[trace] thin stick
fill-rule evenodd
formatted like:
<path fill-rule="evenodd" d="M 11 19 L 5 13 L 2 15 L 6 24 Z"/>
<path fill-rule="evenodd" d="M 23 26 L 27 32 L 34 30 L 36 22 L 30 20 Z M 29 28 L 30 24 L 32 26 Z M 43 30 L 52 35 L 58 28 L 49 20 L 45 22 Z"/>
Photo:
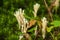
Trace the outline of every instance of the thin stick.
<path fill-rule="evenodd" d="M 51 4 L 49 8 L 48 5 L 46 2 L 46 0 L 44 0 L 44 2 L 49 14 L 50 20 L 53 21 L 53 16 L 52 18 L 53 15 L 51 11 L 52 6 L 53 7 L 56 0 L 54 0 Z"/>

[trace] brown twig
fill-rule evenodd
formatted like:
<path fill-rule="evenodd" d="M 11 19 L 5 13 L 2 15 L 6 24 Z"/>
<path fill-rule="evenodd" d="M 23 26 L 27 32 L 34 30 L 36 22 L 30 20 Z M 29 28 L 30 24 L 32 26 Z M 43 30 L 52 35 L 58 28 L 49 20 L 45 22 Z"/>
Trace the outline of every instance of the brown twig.
<path fill-rule="evenodd" d="M 53 21 L 53 17 L 51 16 L 53 16 L 51 10 L 52 6 L 53 7 L 56 0 L 53 1 L 49 7 L 48 8 L 48 3 L 47 5 L 46 0 L 44 0 L 45 5 L 48 11 L 50 19 L 50 21 Z"/>
<path fill-rule="evenodd" d="M 30 35 L 27 33 L 25 33 L 24 36 L 26 39 L 27 40 L 32 40 Z"/>
<path fill-rule="evenodd" d="M 54 0 L 51 4 L 49 8 L 52 9 L 53 5 L 54 7 L 55 5 L 56 0 Z"/>
<path fill-rule="evenodd" d="M 35 26 L 36 20 L 30 20 L 28 24 L 27 25 L 28 27 L 26 28 L 31 28 L 34 24 Z"/>

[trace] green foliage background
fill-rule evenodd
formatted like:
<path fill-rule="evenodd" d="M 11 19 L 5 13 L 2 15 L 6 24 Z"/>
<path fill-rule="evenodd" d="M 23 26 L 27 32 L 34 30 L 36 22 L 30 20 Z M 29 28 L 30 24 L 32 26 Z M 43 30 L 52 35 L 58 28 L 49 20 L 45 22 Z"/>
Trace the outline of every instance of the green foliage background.
<path fill-rule="evenodd" d="M 38 14 L 37 13 L 38 17 L 43 18 L 41 17 L 47 16 L 47 11 L 44 4 L 43 0 L 0 0 L 0 40 L 18 40 L 18 38 L 21 32 L 20 31 L 18 27 L 18 23 L 14 15 L 14 12 L 18 9 L 20 8 L 25 9 L 25 13 L 30 17 L 34 16 L 32 15 L 33 13 L 32 14 L 33 9 L 33 5 L 36 3 L 39 3 L 40 5 L 40 9 L 39 7 Z M 60 18 L 60 8 L 59 6 L 58 11 L 56 15 L 54 11 L 53 14 L 54 21 L 55 20 L 60 20 L 59 16 Z M 47 0 L 48 5 L 50 5 L 50 0 Z M 47 40 L 48 40 L 48 39 L 47 38 Z"/>

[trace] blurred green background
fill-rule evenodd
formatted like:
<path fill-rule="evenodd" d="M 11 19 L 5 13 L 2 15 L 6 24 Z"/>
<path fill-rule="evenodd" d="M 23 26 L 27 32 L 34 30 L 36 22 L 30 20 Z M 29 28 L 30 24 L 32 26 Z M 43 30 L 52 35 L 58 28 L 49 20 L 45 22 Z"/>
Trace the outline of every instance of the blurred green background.
<path fill-rule="evenodd" d="M 47 15 L 47 11 L 44 4 L 43 0 L 0 0 L 0 40 L 18 40 L 18 38 L 21 32 L 20 31 L 18 27 L 18 23 L 14 15 L 14 12 L 20 8 L 25 9 L 25 13 L 29 16 L 31 17 L 32 16 L 33 6 L 35 3 L 39 3 L 40 5 L 40 7 L 38 11 L 38 17 L 40 17 L 40 18 Z M 58 8 L 57 16 L 54 11 L 53 13 L 53 16 L 54 20 L 60 20 L 60 8 Z M 50 5 L 50 0 L 47 0 L 48 5 Z M 60 6 L 59 5 L 59 7 L 60 7 Z M 48 39 L 47 38 L 47 40 L 48 40 Z"/>

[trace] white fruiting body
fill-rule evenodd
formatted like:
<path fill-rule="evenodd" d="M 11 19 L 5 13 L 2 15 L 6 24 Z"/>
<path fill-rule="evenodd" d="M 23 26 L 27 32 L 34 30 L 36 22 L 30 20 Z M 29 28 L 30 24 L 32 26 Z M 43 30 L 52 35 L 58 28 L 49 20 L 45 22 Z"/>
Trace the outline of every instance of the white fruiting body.
<path fill-rule="evenodd" d="M 54 9 L 57 13 L 57 10 L 59 6 L 59 0 L 56 0 L 54 5 Z"/>
<path fill-rule="evenodd" d="M 43 16 L 42 23 L 42 37 L 45 38 L 46 31 L 47 23 L 48 23 L 46 18 L 44 17 Z"/>
<path fill-rule="evenodd" d="M 26 23 L 27 25 L 28 21 L 25 19 L 24 20 L 24 25 L 23 23 L 24 27 L 24 33 L 26 33 L 27 29 Z"/>
<path fill-rule="evenodd" d="M 26 33 L 27 27 L 26 29 L 26 24 L 29 22 L 25 19 L 24 14 L 24 10 L 23 10 L 20 8 L 19 10 L 15 12 L 14 16 L 15 16 L 18 22 L 19 26 L 19 28 L 20 28 L 22 33 Z"/>
<path fill-rule="evenodd" d="M 36 17 L 38 9 L 39 9 L 40 6 L 37 2 L 34 6 L 34 12 L 33 12 L 35 17 Z"/>
<path fill-rule="evenodd" d="M 23 36 L 24 35 L 20 35 L 19 38 L 19 40 L 22 40 Z"/>
<path fill-rule="evenodd" d="M 40 6 L 41 5 L 37 3 L 33 6 L 34 8 L 33 14 L 34 12 L 34 17 L 38 16 L 37 15 L 37 12 Z M 35 37 L 37 34 L 37 25 L 35 28 Z"/>
<path fill-rule="evenodd" d="M 14 16 L 15 16 L 17 20 L 19 25 L 19 30 L 20 28 L 22 33 L 26 33 L 27 32 L 27 28 L 26 24 L 28 24 L 28 22 L 24 16 L 24 10 L 23 10 L 20 8 L 19 10 L 15 12 Z M 19 39 L 20 40 L 23 38 L 23 34 L 22 37 L 20 34 Z"/>

